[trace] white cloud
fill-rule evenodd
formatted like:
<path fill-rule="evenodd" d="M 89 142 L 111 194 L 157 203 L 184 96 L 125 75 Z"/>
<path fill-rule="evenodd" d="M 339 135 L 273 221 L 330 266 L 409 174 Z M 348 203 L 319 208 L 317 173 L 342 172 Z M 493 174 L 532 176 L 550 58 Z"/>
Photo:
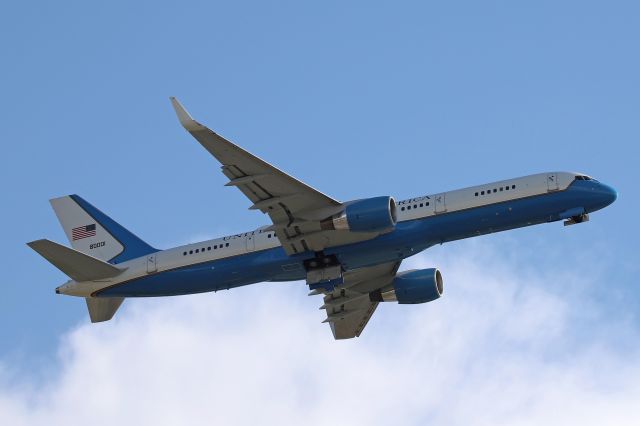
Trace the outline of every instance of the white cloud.
<path fill-rule="evenodd" d="M 407 261 L 407 268 L 439 265 L 445 276 L 445 297 L 430 304 L 412 306 L 382 305 L 359 340 L 334 342 L 327 326 L 321 323 L 320 298 L 307 298 L 303 284 L 263 284 L 216 294 L 152 300 L 129 300 L 114 322 L 97 325 L 83 324 L 62 339 L 59 354 L 50 367 L 60 370 L 56 378 L 37 384 L 29 376 L 10 381 L 10 366 L 0 364 L 0 423 L 9 425 L 72 424 L 112 425 L 117 424 L 309 424 L 444 424 L 448 425 L 635 424 L 640 416 L 640 377 L 638 331 L 632 324 L 605 315 L 579 288 L 598 285 L 597 278 L 560 264 L 559 270 L 539 272 L 520 262 L 501 262 L 505 254 L 477 243 L 454 247 L 440 255 L 439 251 Z M 623 350 L 610 343 L 612 334 L 635 340 Z"/>

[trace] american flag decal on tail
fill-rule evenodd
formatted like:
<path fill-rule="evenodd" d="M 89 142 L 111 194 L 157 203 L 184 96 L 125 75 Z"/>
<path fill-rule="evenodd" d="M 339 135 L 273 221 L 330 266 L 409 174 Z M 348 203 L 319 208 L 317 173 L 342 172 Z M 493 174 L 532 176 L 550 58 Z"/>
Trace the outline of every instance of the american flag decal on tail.
<path fill-rule="evenodd" d="M 72 240 L 74 241 L 88 237 L 92 237 L 96 235 L 96 224 L 87 225 L 78 227 L 72 229 Z"/>

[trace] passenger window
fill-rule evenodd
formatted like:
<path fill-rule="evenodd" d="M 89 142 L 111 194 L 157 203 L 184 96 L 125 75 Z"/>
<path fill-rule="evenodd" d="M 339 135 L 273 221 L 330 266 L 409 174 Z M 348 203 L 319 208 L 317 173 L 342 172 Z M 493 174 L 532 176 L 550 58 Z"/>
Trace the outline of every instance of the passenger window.
<path fill-rule="evenodd" d="M 497 191 L 496 187 L 495 189 L 494 187 L 493 192 L 496 193 Z"/>
<path fill-rule="evenodd" d="M 512 189 L 515 189 L 516 187 L 516 185 L 512 185 Z"/>
<path fill-rule="evenodd" d="M 475 193 L 476 198 L 479 194 L 478 192 L 475 192 Z"/>
<path fill-rule="evenodd" d="M 485 191 L 481 191 L 481 195 L 484 195 L 485 193 Z"/>
<path fill-rule="evenodd" d="M 226 243 L 226 247 L 229 247 L 229 243 Z"/>
<path fill-rule="evenodd" d="M 420 207 L 422 208 L 423 207 L 423 203 L 420 203 Z"/>
<path fill-rule="evenodd" d="M 271 238 L 271 234 L 268 234 L 268 238 Z"/>
<path fill-rule="evenodd" d="M 499 190 L 500 191 L 502 192 L 503 191 L 503 187 L 500 187 Z"/>
<path fill-rule="evenodd" d="M 207 246 L 207 250 L 210 251 L 211 249 L 210 245 L 208 248 Z"/>
<path fill-rule="evenodd" d="M 184 253 L 183 251 L 183 256 L 186 256 L 187 254 L 186 250 Z"/>
<path fill-rule="evenodd" d="M 218 248 L 218 246 L 216 245 L 214 245 L 214 250 Z"/>
<path fill-rule="evenodd" d="M 401 211 L 405 211 L 405 207 L 403 207 L 402 206 Z"/>
<path fill-rule="evenodd" d="M 506 185 L 505 190 L 509 190 L 509 186 L 507 186 Z"/>
<path fill-rule="evenodd" d="M 408 207 L 407 205 L 407 209 L 410 210 L 411 208 L 410 204 Z"/>
<path fill-rule="evenodd" d="M 417 205 L 412 206 L 414 207 L 415 210 L 417 207 Z"/>
<path fill-rule="evenodd" d="M 427 201 L 426 206 L 429 206 L 429 202 L 428 203 Z"/>
<path fill-rule="evenodd" d="M 191 250 L 190 249 L 189 254 L 193 254 L 193 250 Z"/>
<path fill-rule="evenodd" d="M 199 249 L 197 249 L 196 248 L 195 253 L 199 253 Z"/>

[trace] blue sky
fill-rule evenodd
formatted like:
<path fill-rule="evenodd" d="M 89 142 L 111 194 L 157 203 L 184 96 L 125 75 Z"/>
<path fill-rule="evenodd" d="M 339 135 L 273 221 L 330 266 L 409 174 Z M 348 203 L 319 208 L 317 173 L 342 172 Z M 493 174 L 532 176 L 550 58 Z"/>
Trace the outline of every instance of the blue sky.
<path fill-rule="evenodd" d="M 198 120 L 293 175 L 339 200 L 390 194 L 398 199 L 543 171 L 579 170 L 619 189 L 619 200 L 586 224 L 565 229 L 557 223 L 442 246 L 426 252 L 416 262 L 432 267 L 439 258 L 451 269 L 443 271 L 450 293 L 434 307 L 384 307 L 359 340 L 338 348 L 318 318 L 294 329 L 272 320 L 274 341 L 286 341 L 286 331 L 308 333 L 317 350 L 353 356 L 388 343 L 397 327 L 435 311 L 450 319 L 458 303 L 466 303 L 485 282 L 501 282 L 500 273 L 513 277 L 523 295 L 531 288 L 546 292 L 544 297 L 566 310 L 558 336 L 588 348 L 606 348 L 605 361 L 625 359 L 630 370 L 640 327 L 638 228 L 634 216 L 640 205 L 634 173 L 637 168 L 640 107 L 639 7 L 636 2 L 443 2 L 329 2 L 112 2 L 97 4 L 78 2 L 6 3 L 0 12 L 1 81 L 4 100 L 0 106 L 0 139 L 5 148 L 0 175 L 4 196 L 0 250 L 5 272 L 0 309 L 0 393 L 43 382 L 54 388 L 74 368 L 64 356 L 82 360 L 85 352 L 73 342 L 133 334 L 126 324 L 139 318 L 150 322 L 181 311 L 192 323 L 177 322 L 178 330 L 201 329 L 199 322 L 212 319 L 190 311 L 220 306 L 222 299 L 238 308 L 215 320 L 216 328 L 201 331 L 216 344 L 245 349 L 225 328 L 243 331 L 245 340 L 256 338 L 247 324 L 261 324 L 266 308 L 289 306 L 303 322 L 319 312 L 301 284 L 264 284 L 229 295 L 204 295 L 180 299 L 127 301 L 115 322 L 89 328 L 84 301 L 55 295 L 52 289 L 66 278 L 23 244 L 43 237 L 67 243 L 47 199 L 75 192 L 81 195 L 153 245 L 162 248 L 207 237 L 251 229 L 268 223 L 268 218 L 247 209 L 249 202 L 234 188 L 226 188 L 217 163 L 178 125 L 167 97 L 176 95 Z M 531 346 L 515 338 L 500 338 L 501 329 L 488 325 L 481 345 L 488 360 L 496 357 L 492 343 L 506 341 L 532 357 L 551 361 L 535 366 L 544 369 L 572 351 L 552 340 Z M 483 269 L 473 262 L 482 252 L 492 255 L 479 260 L 495 267 Z M 475 377 L 482 391 L 492 384 L 491 377 Z M 520 335 L 537 342 L 535 333 L 523 325 Z M 412 420 L 440 417 L 417 410 Z M 471 280 L 462 284 L 448 279 L 448 274 Z M 374 366 L 396 359 L 390 358 L 370 360 Z M 623 381 L 608 386 L 628 391 Z M 618 330 L 597 325 L 605 319 Z M 549 326 L 540 318 L 533 325 Z M 454 334 L 456 323 L 445 324 Z M 159 349 L 170 354 L 170 344 Z"/>

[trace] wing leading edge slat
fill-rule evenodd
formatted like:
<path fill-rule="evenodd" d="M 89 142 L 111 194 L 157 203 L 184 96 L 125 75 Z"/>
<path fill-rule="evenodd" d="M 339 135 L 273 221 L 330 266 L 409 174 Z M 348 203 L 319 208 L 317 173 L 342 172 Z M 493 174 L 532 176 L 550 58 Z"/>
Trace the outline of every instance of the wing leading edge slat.
<path fill-rule="evenodd" d="M 305 184 L 224 138 L 193 119 L 176 98 L 171 98 L 171 102 L 182 125 L 203 147 L 221 163 L 223 172 L 229 180 L 226 185 L 237 187 L 252 203 L 251 208 L 268 214 L 273 224 L 273 229 L 289 255 L 306 251 L 320 251 L 328 247 L 349 244 L 374 238 L 379 233 L 357 233 L 344 230 L 322 230 L 320 225 L 321 221 L 343 211 L 345 207 L 342 203 Z"/>
<path fill-rule="evenodd" d="M 270 164 L 229 141 L 193 119 L 176 98 L 170 98 L 182 126 L 211 154 L 222 164 L 222 171 L 229 180 L 227 186 L 235 186 L 253 203 L 250 209 L 259 210 L 269 215 L 276 229 L 276 233 L 282 242 L 285 249 L 289 254 L 304 251 L 310 247 L 320 250 L 324 248 L 320 242 L 325 240 L 297 238 L 307 233 L 321 230 L 319 224 L 307 222 L 300 214 L 305 212 L 324 211 L 329 215 L 340 211 L 341 203 L 285 173 Z M 298 221 L 296 225 L 292 228 L 292 223 Z"/>

